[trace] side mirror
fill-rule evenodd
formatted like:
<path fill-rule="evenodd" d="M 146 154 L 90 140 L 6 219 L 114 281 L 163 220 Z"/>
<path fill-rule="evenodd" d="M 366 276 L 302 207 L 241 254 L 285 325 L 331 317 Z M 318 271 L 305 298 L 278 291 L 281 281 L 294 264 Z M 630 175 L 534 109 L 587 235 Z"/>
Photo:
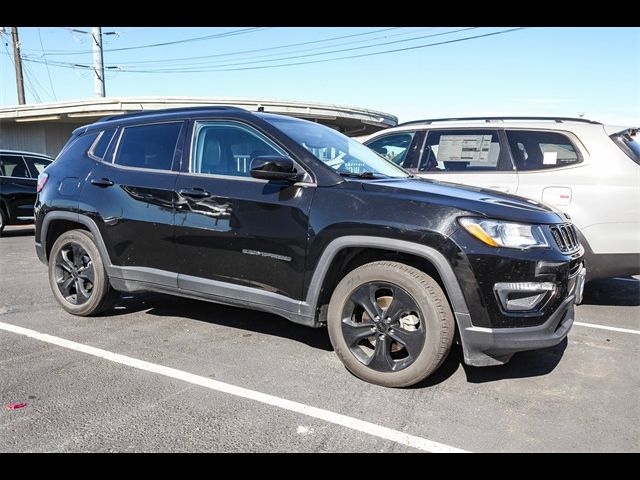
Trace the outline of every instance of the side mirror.
<path fill-rule="evenodd" d="M 297 181 L 302 177 L 295 169 L 293 161 L 285 156 L 259 156 L 252 159 L 250 166 L 250 175 L 255 178 L 270 180 L 278 180 Z"/>

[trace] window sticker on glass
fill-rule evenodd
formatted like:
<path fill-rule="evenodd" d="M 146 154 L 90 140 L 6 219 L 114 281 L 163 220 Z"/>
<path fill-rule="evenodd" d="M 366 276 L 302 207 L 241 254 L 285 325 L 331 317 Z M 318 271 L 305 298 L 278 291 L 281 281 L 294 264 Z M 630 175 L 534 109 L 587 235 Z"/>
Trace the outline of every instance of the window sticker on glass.
<path fill-rule="evenodd" d="M 492 135 L 441 135 L 438 148 L 438 161 L 457 162 L 473 162 L 493 164 L 489 158 Z"/>
<path fill-rule="evenodd" d="M 556 165 L 557 163 L 557 159 L 558 153 L 554 151 L 550 152 L 544 152 L 543 155 L 543 164 L 546 165 Z"/>

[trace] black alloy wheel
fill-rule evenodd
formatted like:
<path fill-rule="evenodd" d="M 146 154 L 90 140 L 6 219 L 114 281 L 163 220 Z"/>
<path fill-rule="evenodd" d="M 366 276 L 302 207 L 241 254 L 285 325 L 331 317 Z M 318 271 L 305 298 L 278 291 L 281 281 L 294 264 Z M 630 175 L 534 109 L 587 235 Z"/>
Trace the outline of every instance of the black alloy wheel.
<path fill-rule="evenodd" d="M 55 298 L 66 311 L 74 315 L 87 316 L 98 314 L 110 308 L 118 298 L 118 292 L 111 287 L 109 278 L 94 236 L 88 231 L 76 229 L 62 233 L 55 241 L 48 256 L 49 262 L 49 283 Z"/>
<path fill-rule="evenodd" d="M 342 319 L 342 332 L 349 349 L 358 360 L 370 368 L 379 372 L 399 371 L 411 365 L 418 357 L 424 345 L 426 334 L 424 326 L 424 317 L 414 298 L 402 287 L 386 282 L 375 281 L 362 284 L 353 291 L 343 310 Z"/>
<path fill-rule="evenodd" d="M 59 251 L 55 259 L 55 265 L 56 283 L 60 293 L 66 300 L 73 305 L 81 305 L 87 302 L 92 296 L 95 279 L 95 270 L 90 256 L 79 244 L 70 242 L 64 245 Z"/>

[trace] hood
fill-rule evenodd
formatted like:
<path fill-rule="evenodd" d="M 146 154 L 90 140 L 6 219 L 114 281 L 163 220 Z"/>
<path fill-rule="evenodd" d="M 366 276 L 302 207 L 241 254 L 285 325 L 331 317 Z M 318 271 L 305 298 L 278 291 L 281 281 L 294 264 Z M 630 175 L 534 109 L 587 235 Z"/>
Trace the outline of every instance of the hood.
<path fill-rule="evenodd" d="M 411 200 L 450 206 L 466 211 L 473 215 L 519 222 L 530 223 L 551 224 L 569 221 L 568 216 L 556 209 L 544 203 L 518 196 L 487 189 L 422 178 L 408 178 L 406 179 L 390 179 L 362 182 L 362 186 L 365 191 L 373 193 L 388 194 L 395 196 L 400 195 Z"/>

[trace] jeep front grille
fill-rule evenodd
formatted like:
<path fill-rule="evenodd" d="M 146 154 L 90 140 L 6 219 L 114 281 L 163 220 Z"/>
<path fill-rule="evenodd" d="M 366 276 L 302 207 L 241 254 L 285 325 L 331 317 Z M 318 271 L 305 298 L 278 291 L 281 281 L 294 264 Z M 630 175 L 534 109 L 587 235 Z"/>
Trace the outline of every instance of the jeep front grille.
<path fill-rule="evenodd" d="M 555 225 L 550 227 L 552 235 L 559 249 L 564 253 L 573 253 L 581 247 L 576 233 L 575 228 L 572 224 L 564 224 L 562 225 Z"/>

